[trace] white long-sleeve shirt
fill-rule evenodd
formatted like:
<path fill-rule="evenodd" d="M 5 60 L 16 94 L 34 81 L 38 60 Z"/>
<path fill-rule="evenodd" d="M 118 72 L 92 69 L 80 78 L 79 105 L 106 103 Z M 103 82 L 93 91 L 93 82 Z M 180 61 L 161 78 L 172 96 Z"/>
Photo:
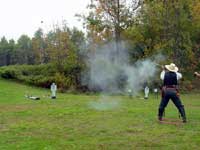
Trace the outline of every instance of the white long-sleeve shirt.
<path fill-rule="evenodd" d="M 164 70 L 163 70 L 160 75 L 161 80 L 164 80 L 165 72 Z M 182 74 L 178 72 L 176 72 L 177 77 L 177 81 L 178 80 L 182 78 Z"/>

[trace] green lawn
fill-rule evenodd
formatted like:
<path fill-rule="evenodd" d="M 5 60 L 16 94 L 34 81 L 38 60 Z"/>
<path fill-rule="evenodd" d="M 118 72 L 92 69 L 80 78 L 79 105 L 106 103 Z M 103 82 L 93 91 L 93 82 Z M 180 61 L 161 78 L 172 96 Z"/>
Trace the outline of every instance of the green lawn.
<path fill-rule="evenodd" d="M 143 100 L 138 97 L 132 98 L 125 96 L 114 96 L 104 97 L 96 95 L 85 95 L 59 94 L 56 100 L 48 99 L 49 91 L 47 90 L 36 88 L 0 79 L 0 150 L 86 150 L 110 150 L 159 149 L 181 149 L 189 149 L 194 150 L 199 149 L 200 143 L 200 94 L 194 94 L 180 95 L 185 106 L 188 120 L 187 124 L 181 125 L 159 124 L 157 120 L 157 109 L 160 100 L 157 100 L 154 95 L 151 95 L 149 100 Z M 166 110 L 166 117 L 171 118 L 178 118 L 177 111 L 171 101 Z M 29 100 L 24 97 L 26 93 L 37 95 L 41 97 L 41 100 L 37 101 Z M 102 97 L 104 100 L 100 100 Z"/>

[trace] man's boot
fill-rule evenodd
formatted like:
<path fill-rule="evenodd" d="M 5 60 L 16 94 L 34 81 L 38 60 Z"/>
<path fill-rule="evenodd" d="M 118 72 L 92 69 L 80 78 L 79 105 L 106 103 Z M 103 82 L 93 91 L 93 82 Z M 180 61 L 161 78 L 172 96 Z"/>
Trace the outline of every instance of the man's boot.
<path fill-rule="evenodd" d="M 162 118 L 164 110 L 165 109 L 159 108 L 158 113 L 158 120 L 161 121 L 162 121 Z"/>
<path fill-rule="evenodd" d="M 183 104 L 182 107 L 179 108 L 179 111 L 181 115 L 183 122 L 184 123 L 186 123 L 187 122 L 186 117 L 184 106 Z"/>

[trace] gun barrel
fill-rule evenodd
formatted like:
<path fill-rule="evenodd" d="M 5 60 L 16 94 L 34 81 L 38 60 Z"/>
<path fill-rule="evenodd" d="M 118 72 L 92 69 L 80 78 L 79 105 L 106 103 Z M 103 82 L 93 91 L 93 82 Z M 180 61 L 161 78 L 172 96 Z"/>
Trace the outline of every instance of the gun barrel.
<path fill-rule="evenodd" d="M 162 67 L 162 65 L 161 65 L 157 63 L 156 62 L 156 66 Z"/>

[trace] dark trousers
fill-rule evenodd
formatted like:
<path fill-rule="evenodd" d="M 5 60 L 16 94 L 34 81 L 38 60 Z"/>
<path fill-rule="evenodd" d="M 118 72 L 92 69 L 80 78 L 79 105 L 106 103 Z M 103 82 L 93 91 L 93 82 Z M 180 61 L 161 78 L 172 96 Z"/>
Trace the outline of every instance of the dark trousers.
<path fill-rule="evenodd" d="M 159 109 L 158 113 L 159 119 L 162 119 L 163 113 L 170 99 L 171 99 L 179 111 L 182 117 L 183 121 L 186 121 L 186 117 L 184 108 L 184 104 L 183 106 L 182 103 L 179 97 L 178 95 L 177 97 L 177 94 L 176 89 L 165 89 L 164 93 L 162 97 L 162 99 L 159 106 Z"/>

